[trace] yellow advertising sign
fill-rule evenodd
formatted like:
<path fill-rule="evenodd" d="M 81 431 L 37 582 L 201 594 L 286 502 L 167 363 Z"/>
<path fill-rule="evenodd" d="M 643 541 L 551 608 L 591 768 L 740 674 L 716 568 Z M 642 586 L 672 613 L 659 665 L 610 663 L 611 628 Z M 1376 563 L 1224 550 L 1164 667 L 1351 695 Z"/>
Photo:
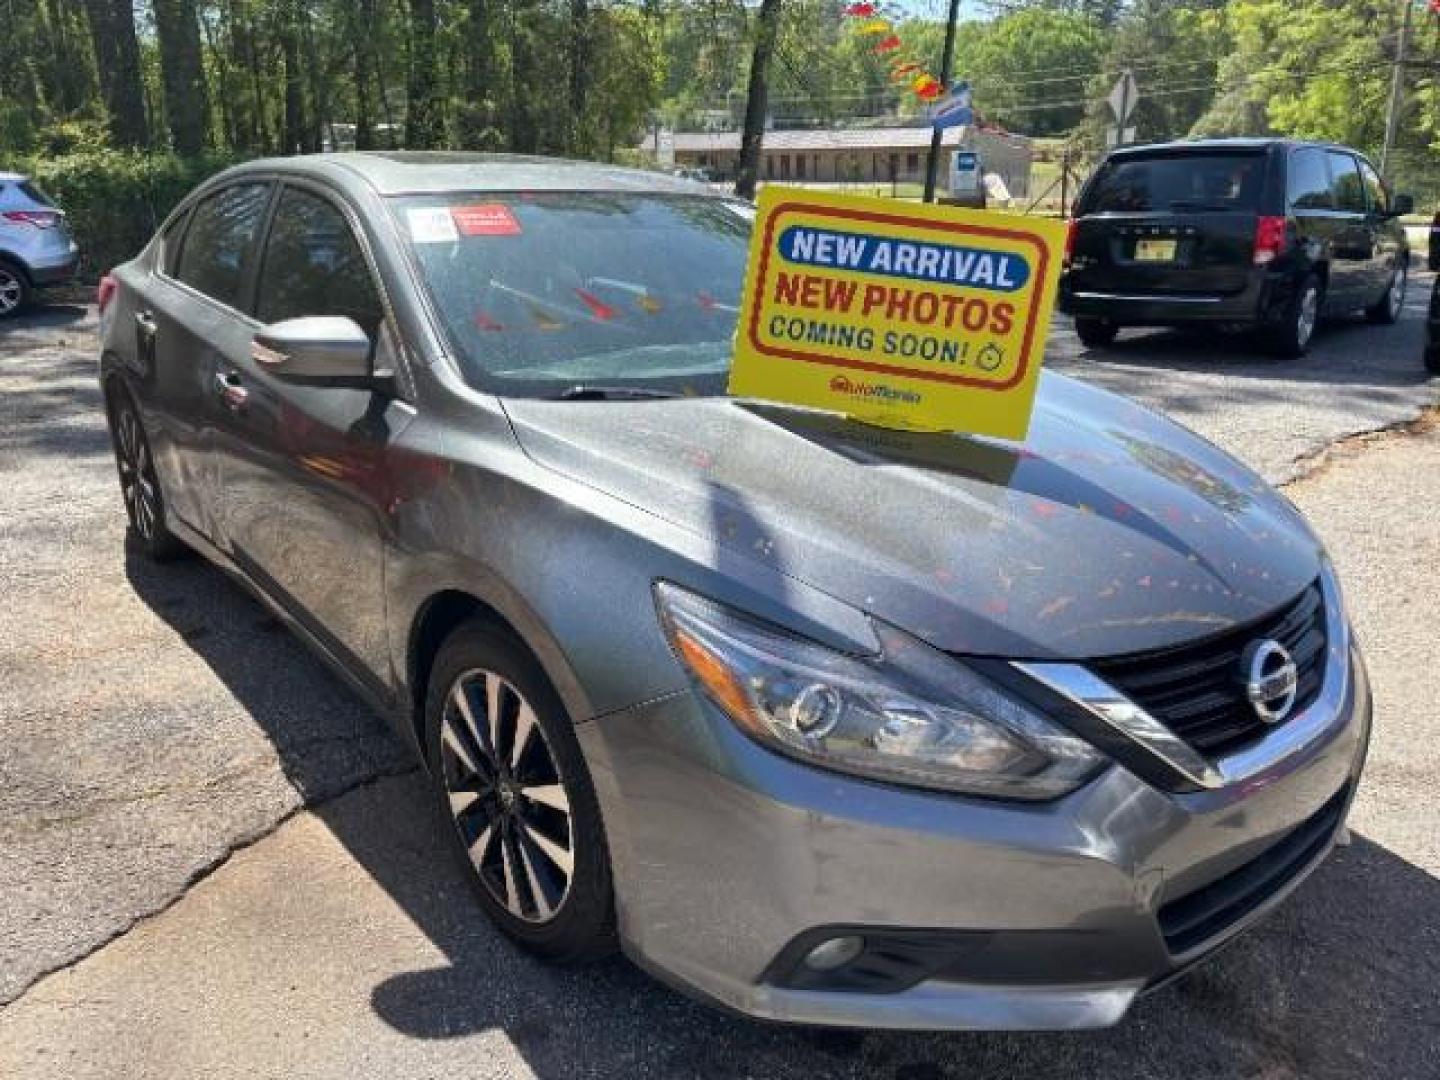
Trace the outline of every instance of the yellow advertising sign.
<path fill-rule="evenodd" d="M 1021 440 L 1027 431 L 1057 287 L 1065 226 L 1059 221 L 770 186 L 760 192 L 730 379 L 730 393 L 837 411 L 882 426 L 934 430 L 957 430 Z"/>

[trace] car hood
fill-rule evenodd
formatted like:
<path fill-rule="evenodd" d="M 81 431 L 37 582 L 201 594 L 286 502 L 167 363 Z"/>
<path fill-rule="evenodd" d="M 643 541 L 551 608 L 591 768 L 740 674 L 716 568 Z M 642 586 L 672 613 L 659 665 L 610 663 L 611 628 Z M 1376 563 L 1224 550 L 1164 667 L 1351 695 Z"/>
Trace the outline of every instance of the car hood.
<path fill-rule="evenodd" d="M 1166 647 L 1258 618 L 1296 596 L 1320 572 L 1321 548 L 1296 511 L 1259 477 L 1199 437 L 1126 399 L 1053 373 L 1044 373 L 1028 438 L 1022 445 L 966 436 L 885 430 L 826 414 L 724 398 L 629 402 L 506 401 L 519 442 L 535 461 L 714 541 L 716 568 L 747 559 L 834 596 L 950 652 L 1033 658 L 1086 658 Z"/>

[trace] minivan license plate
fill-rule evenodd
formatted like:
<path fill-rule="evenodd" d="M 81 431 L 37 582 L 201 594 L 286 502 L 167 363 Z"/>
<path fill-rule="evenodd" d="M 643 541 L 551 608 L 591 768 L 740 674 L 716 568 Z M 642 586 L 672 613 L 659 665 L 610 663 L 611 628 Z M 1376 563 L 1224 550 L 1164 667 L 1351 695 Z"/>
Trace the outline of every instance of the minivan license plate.
<path fill-rule="evenodd" d="M 1134 257 L 1136 261 L 1171 261 L 1175 258 L 1177 243 L 1175 239 L 1137 239 Z"/>

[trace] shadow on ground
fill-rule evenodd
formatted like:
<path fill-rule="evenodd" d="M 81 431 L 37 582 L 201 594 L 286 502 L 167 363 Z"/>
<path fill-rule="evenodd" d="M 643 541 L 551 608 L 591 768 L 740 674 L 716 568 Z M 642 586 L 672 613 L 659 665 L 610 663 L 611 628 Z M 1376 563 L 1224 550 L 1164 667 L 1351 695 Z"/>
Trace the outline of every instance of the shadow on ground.
<path fill-rule="evenodd" d="M 1440 984 L 1440 881 L 1364 838 L 1336 854 L 1269 922 L 1187 977 L 1146 997 L 1115 1030 L 1085 1034 L 961 1035 L 832 1032 L 765 1025 L 723 1014 L 682 999 L 620 959 L 576 969 L 549 968 L 522 955 L 489 927 L 440 841 L 442 821 L 419 771 L 329 802 L 320 801 L 375 775 L 409 769 L 406 750 L 257 603 L 220 572 L 197 560 L 162 568 L 132 558 L 127 567 L 135 591 L 196 650 L 273 740 L 289 777 L 337 838 L 447 957 L 444 967 L 393 974 L 372 989 L 375 1013 L 398 1032 L 418 1040 L 443 1040 L 491 1029 L 502 1030 L 537 1076 L 784 1077 L 870 1076 L 907 1080 L 1003 1077 L 1292 1078 L 1433 1077 L 1440 1050 L 1434 987 Z"/>

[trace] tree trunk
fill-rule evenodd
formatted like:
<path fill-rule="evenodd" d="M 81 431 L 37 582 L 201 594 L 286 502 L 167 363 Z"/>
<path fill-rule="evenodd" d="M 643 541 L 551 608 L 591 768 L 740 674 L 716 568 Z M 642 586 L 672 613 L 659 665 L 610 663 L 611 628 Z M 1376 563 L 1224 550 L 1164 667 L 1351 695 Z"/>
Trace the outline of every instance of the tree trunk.
<path fill-rule="evenodd" d="M 490 17 L 490 0 L 468 0 L 469 28 L 466 43 L 466 87 L 469 103 L 473 106 L 493 98 L 494 66 L 492 62 L 492 48 Z"/>
<path fill-rule="evenodd" d="M 439 110 L 436 47 L 436 16 L 434 0 L 410 0 L 411 22 L 410 61 L 407 95 L 406 145 L 415 149 L 428 149 L 438 147 L 441 141 L 441 119 Z"/>
<path fill-rule="evenodd" d="M 281 151 L 286 154 L 302 153 L 306 147 L 303 86 L 300 56 L 299 15 L 294 2 L 290 0 L 280 12 L 280 34 L 284 73 L 283 119 Z"/>
<path fill-rule="evenodd" d="M 588 0 L 570 0 L 569 9 L 570 66 L 569 77 L 569 111 L 568 152 L 579 155 L 592 144 L 585 129 L 585 109 L 590 81 L 589 14 Z"/>
<path fill-rule="evenodd" d="M 148 137 L 138 43 L 130 0 L 86 0 L 103 96 L 107 110 L 111 139 L 120 147 L 140 147 L 146 145 Z"/>
<path fill-rule="evenodd" d="M 749 75 L 746 110 L 743 127 L 735 191 L 742 198 L 753 199 L 756 190 L 768 102 L 768 79 L 770 62 L 777 33 L 780 13 L 780 0 L 762 0 L 757 17 L 756 34 Z"/>
<path fill-rule="evenodd" d="M 152 0 L 159 40 L 166 111 L 173 148 L 181 154 L 197 154 L 205 148 L 207 123 L 207 90 L 202 63 L 199 24 L 194 0 Z"/>
<path fill-rule="evenodd" d="M 511 45 L 510 97 L 508 115 L 508 132 L 509 150 L 518 153 L 535 153 L 539 142 L 530 95 L 541 90 L 535 77 L 535 52 L 531 22 L 532 6 L 529 0 L 514 0 L 511 5 L 510 35 Z"/>

